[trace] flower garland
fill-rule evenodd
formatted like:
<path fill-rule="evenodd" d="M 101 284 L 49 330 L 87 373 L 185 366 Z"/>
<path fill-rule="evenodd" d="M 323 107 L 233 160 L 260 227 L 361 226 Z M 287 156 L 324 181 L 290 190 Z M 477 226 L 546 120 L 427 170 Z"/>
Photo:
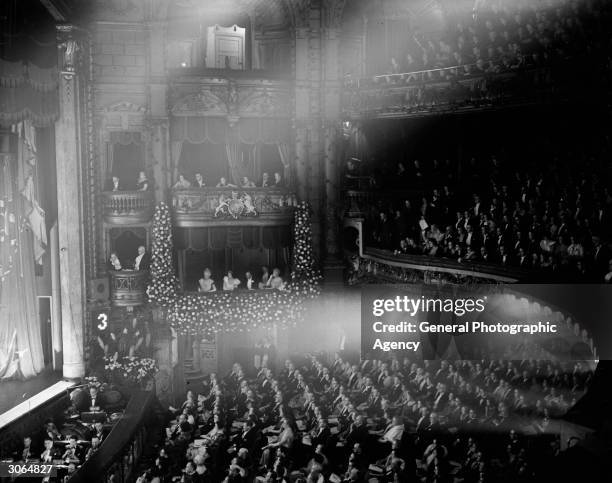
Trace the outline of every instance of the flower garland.
<path fill-rule="evenodd" d="M 247 292 L 218 292 L 207 294 L 186 294 L 179 297 L 169 311 L 168 316 L 171 325 L 179 334 L 188 335 L 201 335 L 210 339 L 218 331 L 247 331 L 275 325 L 288 326 L 294 326 L 301 318 L 303 313 L 302 298 L 299 293 L 286 290 L 278 290 L 268 289 L 259 291 Z"/>
<path fill-rule="evenodd" d="M 152 377 L 159 371 L 155 360 L 150 358 L 141 358 L 133 356 L 120 358 L 116 359 L 108 356 L 103 359 L 105 363 L 104 367 L 107 379 L 114 382 L 120 382 L 126 384 L 139 384 L 143 381 Z"/>
<path fill-rule="evenodd" d="M 299 292 L 303 297 L 312 299 L 317 297 L 320 293 L 320 284 L 322 277 L 319 271 L 316 267 L 316 262 L 314 257 L 311 222 L 311 210 L 309 204 L 305 202 L 300 202 L 296 208 L 294 216 L 293 234 L 294 244 L 293 248 L 291 280 L 289 285 L 289 289 Z"/>
<path fill-rule="evenodd" d="M 147 292 L 150 301 L 162 307 L 168 307 L 172 305 L 176 299 L 177 295 L 177 291 L 178 281 L 175 275 L 174 264 L 171 216 L 168 207 L 165 202 L 161 202 L 157 205 L 153 221 L 153 239 L 151 273 L 151 281 L 148 287 Z"/>
<path fill-rule="evenodd" d="M 295 212 L 293 235 L 295 240 L 293 250 L 291 279 L 284 290 L 269 289 L 250 292 L 218 292 L 207 294 L 187 294 L 179 296 L 169 308 L 168 319 L 171 325 L 180 335 L 201 335 L 209 338 L 219 331 L 247 331 L 262 327 L 280 326 L 285 327 L 295 326 L 303 317 L 305 300 L 317 297 L 320 293 L 320 282 L 322 278 L 316 267 L 312 246 L 311 213 L 307 203 L 303 202 L 296 207 Z"/>

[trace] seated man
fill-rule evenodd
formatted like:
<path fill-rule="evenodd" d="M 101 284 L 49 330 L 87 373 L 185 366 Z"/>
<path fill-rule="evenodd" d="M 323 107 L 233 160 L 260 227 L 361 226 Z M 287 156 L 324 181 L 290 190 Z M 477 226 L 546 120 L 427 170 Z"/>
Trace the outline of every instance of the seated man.
<path fill-rule="evenodd" d="M 91 446 L 88 450 L 85 456 L 85 460 L 89 459 L 99 448 L 100 450 L 100 441 L 101 441 L 97 436 L 93 436 L 91 440 Z"/>
<path fill-rule="evenodd" d="M 195 174 L 195 182 L 194 187 L 197 188 L 203 188 L 205 187 L 205 183 L 202 174 L 198 172 L 198 173 Z"/>
<path fill-rule="evenodd" d="M 279 188 L 284 187 L 284 183 L 282 179 L 281 175 L 279 172 L 275 172 L 274 175 L 273 187 Z"/>
<path fill-rule="evenodd" d="M 26 435 L 23 439 L 23 446 L 22 450 L 15 453 L 14 458 L 15 461 L 21 461 L 26 462 L 34 458 L 32 444 L 32 438 Z"/>
<path fill-rule="evenodd" d="M 77 440 L 75 436 L 70 436 L 68 442 L 65 452 L 63 453 L 62 458 L 67 464 L 71 463 L 78 464 L 80 463 L 80 458 L 78 452 Z"/>
<path fill-rule="evenodd" d="M 191 182 L 188 181 L 183 174 L 179 174 L 179 178 L 175 184 L 174 183 L 173 189 L 189 189 L 191 186 Z"/>
<path fill-rule="evenodd" d="M 95 386 L 91 386 L 89 389 L 89 397 L 83 399 L 80 404 L 79 409 L 82 411 L 104 411 L 105 405 L 102 395 L 98 393 L 98 388 Z"/>
<path fill-rule="evenodd" d="M 255 183 L 250 180 L 247 176 L 245 176 L 242 178 L 241 187 L 244 188 L 253 188 L 255 187 Z"/>
<path fill-rule="evenodd" d="M 215 186 L 218 188 L 236 188 L 237 186 L 233 184 L 227 182 L 227 180 L 225 177 L 221 177 L 219 183 Z"/>
<path fill-rule="evenodd" d="M 55 447 L 52 438 L 45 438 L 44 443 L 44 450 L 40 458 L 42 463 L 51 463 L 55 460 L 60 459 L 61 455 L 58 448 Z"/>

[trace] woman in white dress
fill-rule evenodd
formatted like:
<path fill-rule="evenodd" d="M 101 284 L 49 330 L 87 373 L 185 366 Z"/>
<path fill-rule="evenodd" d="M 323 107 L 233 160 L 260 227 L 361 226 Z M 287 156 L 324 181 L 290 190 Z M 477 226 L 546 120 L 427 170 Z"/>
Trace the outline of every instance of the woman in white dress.
<path fill-rule="evenodd" d="M 121 262 L 120 261 L 116 253 L 117 252 L 112 252 L 110 256 L 109 263 L 110 268 L 113 270 L 117 271 L 122 270 Z"/>
<path fill-rule="evenodd" d="M 241 283 L 239 279 L 233 277 L 233 275 L 232 271 L 228 271 L 226 276 L 224 276 L 223 281 L 223 290 L 226 291 L 232 291 L 237 288 L 240 283 Z"/>
<path fill-rule="evenodd" d="M 199 281 L 198 292 L 216 292 L 216 287 L 214 281 L 211 277 L 211 272 L 209 268 L 205 268 L 203 272 L 203 277 Z"/>
<path fill-rule="evenodd" d="M 283 290 L 284 288 L 284 282 L 281 276 L 280 275 L 280 269 L 276 268 L 274 268 L 272 274 L 268 280 L 267 287 L 270 288 L 278 290 Z"/>

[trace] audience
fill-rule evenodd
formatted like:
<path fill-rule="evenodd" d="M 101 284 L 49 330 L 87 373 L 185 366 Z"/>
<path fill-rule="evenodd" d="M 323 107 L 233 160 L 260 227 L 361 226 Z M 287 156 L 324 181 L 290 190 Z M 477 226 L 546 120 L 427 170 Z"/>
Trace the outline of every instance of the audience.
<path fill-rule="evenodd" d="M 171 421 L 165 432 L 165 440 L 154 466 L 143 477 L 154 475 L 165 481 L 246 481 L 276 482 L 289 481 L 394 481 L 453 481 L 454 476 L 467 482 L 536 480 L 545 478 L 538 460 L 557 455 L 558 437 L 550 432 L 551 419 L 562 414 L 584 393 L 593 374 L 585 364 L 526 359 L 515 361 L 413 361 L 409 359 L 366 360 L 352 363 L 337 354 L 328 365 L 315 356 L 307 356 L 299 367 L 288 359 L 277 375 L 264 365 L 249 376 L 238 362 L 224 378 L 212 373 L 199 394 L 189 391 L 180 409 L 169 408 Z"/>
<path fill-rule="evenodd" d="M 268 267 L 263 266 L 262 271 L 261 281 L 256 283 L 251 272 L 247 271 L 245 274 L 245 282 L 244 286 L 246 290 L 264 289 L 285 290 L 286 284 L 281 275 L 281 271 L 278 267 L 273 269 L 272 275 L 268 274 Z M 210 268 L 206 267 L 203 272 L 203 277 L 198 280 L 198 292 L 216 292 L 217 290 Z M 230 269 L 223 277 L 222 282 L 222 287 L 223 291 L 232 291 L 237 290 L 242 283 L 240 279 L 236 278 Z"/>
<path fill-rule="evenodd" d="M 612 17 L 609 3 L 602 0 L 587 2 L 575 0 L 553 0 L 538 2 L 531 2 L 527 0 L 484 0 L 476 3 L 473 11 L 463 8 L 456 9 L 446 8 L 444 13 L 448 27 L 440 31 L 422 33 L 417 30 L 410 30 L 399 58 L 391 57 L 387 74 L 394 75 L 386 81 L 411 83 L 443 78 L 478 74 L 554 65 L 566 60 L 587 56 L 591 58 L 602 53 L 607 59 L 610 39 L 607 34 Z M 449 69 L 446 71 L 431 71 L 437 69 Z M 399 76 L 402 72 L 409 75 Z"/>
<path fill-rule="evenodd" d="M 410 170 L 399 162 L 395 175 L 375 174 L 374 186 L 384 189 L 391 187 L 397 190 L 404 188 L 420 194 L 406 196 L 403 202 L 371 203 L 366 212 L 365 244 L 393 251 L 396 255 L 413 254 L 441 257 L 469 263 L 478 262 L 518 268 L 569 279 L 604 282 L 612 257 L 608 245 L 612 232 L 612 193 L 606 183 L 606 150 L 599 157 L 591 156 L 576 164 L 558 157 L 546 159 L 543 153 L 538 153 L 536 164 L 519 164 L 510 159 L 503 160 L 493 156 L 480 163 L 473 157 L 460 175 L 450 162 L 440 163 L 435 160 L 425 166 L 416 160 Z"/>

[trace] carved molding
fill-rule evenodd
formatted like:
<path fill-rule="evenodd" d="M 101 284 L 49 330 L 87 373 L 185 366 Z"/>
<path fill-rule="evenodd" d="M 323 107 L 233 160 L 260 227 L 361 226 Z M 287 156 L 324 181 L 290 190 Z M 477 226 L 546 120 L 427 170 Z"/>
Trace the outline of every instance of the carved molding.
<path fill-rule="evenodd" d="M 228 111 L 226 102 L 223 98 L 223 88 L 203 88 L 200 92 L 186 95 L 178 100 L 171 109 L 172 114 L 177 115 L 227 115 Z"/>
<path fill-rule="evenodd" d="M 277 90 L 265 89 L 256 89 L 252 88 L 241 91 L 240 98 L 239 112 L 244 115 L 274 116 L 277 117 L 288 116 L 290 113 L 290 98 L 287 92 L 282 92 Z"/>
<path fill-rule="evenodd" d="M 192 116 L 196 115 L 225 116 L 233 119 L 241 116 L 256 117 L 284 117 L 290 115 L 290 97 L 288 92 L 276 89 L 252 87 L 239 87 L 235 82 L 230 80 L 225 86 L 202 88 L 199 92 L 186 95 L 175 102 L 171 109 L 172 114 L 178 116 Z"/>
<path fill-rule="evenodd" d="M 62 76 L 67 80 L 74 78 L 79 60 L 79 53 L 81 50 L 81 46 L 78 39 L 76 37 L 77 30 L 75 26 L 70 24 L 61 24 L 56 26 L 57 43 L 60 54 L 60 68 Z"/>
<path fill-rule="evenodd" d="M 328 29 L 339 29 L 341 28 L 344 10 L 346 4 L 346 0 L 328 0 L 323 2 L 324 8 L 324 26 Z"/>
<path fill-rule="evenodd" d="M 134 103 L 129 101 L 119 101 L 109 105 L 104 108 L 104 112 L 122 112 L 143 113 L 146 111 L 145 107 L 139 104 Z"/>
<path fill-rule="evenodd" d="M 310 9 L 310 0 L 285 0 L 285 4 L 289 13 L 289 18 L 293 27 L 297 29 L 300 28 L 304 28 L 309 25 Z"/>

